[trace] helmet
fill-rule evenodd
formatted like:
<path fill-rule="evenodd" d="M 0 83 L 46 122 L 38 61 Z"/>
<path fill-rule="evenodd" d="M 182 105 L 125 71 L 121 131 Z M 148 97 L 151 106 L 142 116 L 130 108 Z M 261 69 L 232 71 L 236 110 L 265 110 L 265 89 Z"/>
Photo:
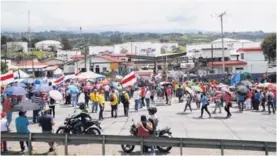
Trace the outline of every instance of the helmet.
<path fill-rule="evenodd" d="M 148 109 L 148 113 L 151 115 L 153 115 L 157 112 L 157 108 L 155 107 L 149 107 Z"/>
<path fill-rule="evenodd" d="M 86 108 L 86 107 L 85 103 L 79 103 L 79 109 L 82 110 Z"/>

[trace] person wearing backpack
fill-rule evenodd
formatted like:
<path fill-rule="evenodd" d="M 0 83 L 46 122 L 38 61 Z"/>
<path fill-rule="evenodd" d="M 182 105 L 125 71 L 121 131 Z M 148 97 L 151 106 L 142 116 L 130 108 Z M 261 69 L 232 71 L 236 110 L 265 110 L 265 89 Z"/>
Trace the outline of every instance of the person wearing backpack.
<path fill-rule="evenodd" d="M 117 118 L 117 110 L 118 102 L 118 98 L 115 92 L 115 90 L 112 90 L 112 92 L 109 99 L 110 99 L 111 105 L 111 117 Z"/>
<path fill-rule="evenodd" d="M 272 107 L 273 114 L 275 114 L 275 107 L 273 105 L 274 95 L 271 89 L 269 89 L 266 95 L 266 99 L 268 107 L 268 111 L 270 115 L 271 113 L 270 107 Z"/>
<path fill-rule="evenodd" d="M 123 91 L 121 97 L 121 102 L 123 103 L 124 111 L 124 115 L 128 117 L 129 105 L 130 104 L 129 97 L 128 93 L 125 91 Z"/>

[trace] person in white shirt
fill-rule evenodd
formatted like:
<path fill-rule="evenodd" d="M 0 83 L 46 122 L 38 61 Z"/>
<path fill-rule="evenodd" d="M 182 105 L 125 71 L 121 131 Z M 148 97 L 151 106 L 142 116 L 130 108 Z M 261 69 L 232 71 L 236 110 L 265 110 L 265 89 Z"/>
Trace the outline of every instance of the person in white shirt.
<path fill-rule="evenodd" d="M 147 108 L 149 108 L 150 104 L 150 100 L 151 92 L 149 88 L 147 88 L 145 97 L 146 103 Z"/>
<path fill-rule="evenodd" d="M 6 118 L 4 117 L 6 117 L 6 113 L 4 112 L 2 112 L 1 115 L 1 133 L 7 133 L 9 130 L 8 126 L 8 122 Z M 2 141 L 1 145 L 2 143 L 1 154 L 3 152 L 7 152 L 7 142 L 6 141 Z"/>
<path fill-rule="evenodd" d="M 135 103 L 135 109 L 137 112 L 140 104 L 140 100 L 141 96 L 140 98 L 140 92 L 138 88 L 136 88 L 134 92 L 133 99 L 134 97 Z"/>
<path fill-rule="evenodd" d="M 105 101 L 108 101 L 109 94 L 110 90 L 110 86 L 108 85 L 107 84 L 104 88 L 105 92 L 104 93 L 105 97 Z"/>

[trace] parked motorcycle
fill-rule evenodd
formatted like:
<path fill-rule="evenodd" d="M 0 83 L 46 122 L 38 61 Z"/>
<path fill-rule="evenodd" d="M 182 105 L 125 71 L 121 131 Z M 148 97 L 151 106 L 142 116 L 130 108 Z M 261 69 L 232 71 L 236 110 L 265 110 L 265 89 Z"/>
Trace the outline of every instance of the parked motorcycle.
<path fill-rule="evenodd" d="M 74 130 L 74 125 L 82 121 L 79 119 L 77 119 L 73 118 L 77 115 L 72 115 L 71 117 L 67 117 L 64 122 L 64 126 L 61 126 L 57 129 L 56 133 L 59 134 L 75 134 L 77 133 L 75 129 Z M 96 121 L 91 121 L 90 119 L 87 124 L 81 127 L 81 132 L 82 134 L 86 134 L 101 135 L 101 131 L 102 129 L 100 125 L 100 122 Z"/>
<path fill-rule="evenodd" d="M 154 132 L 156 137 L 166 137 L 171 138 L 172 136 L 172 131 L 171 133 L 170 128 L 163 128 L 165 129 L 157 130 Z M 123 145 L 125 144 L 121 145 L 122 150 L 127 153 L 131 153 L 134 150 L 135 146 L 136 145 Z M 132 120 L 133 124 L 131 126 L 130 130 L 130 134 L 133 136 L 137 136 L 137 128 L 135 122 L 134 124 L 134 120 Z M 157 146 L 157 149 L 162 153 L 167 153 L 173 148 L 171 147 L 161 146 Z M 151 147 L 147 147 L 147 149 L 149 148 Z"/>

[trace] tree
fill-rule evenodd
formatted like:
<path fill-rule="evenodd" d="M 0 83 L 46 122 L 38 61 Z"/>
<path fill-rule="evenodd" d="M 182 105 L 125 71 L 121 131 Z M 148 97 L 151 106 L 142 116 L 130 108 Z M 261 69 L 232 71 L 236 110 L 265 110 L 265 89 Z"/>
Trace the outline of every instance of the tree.
<path fill-rule="evenodd" d="M 72 46 L 70 44 L 68 39 L 64 37 L 61 39 L 62 46 L 63 44 L 63 49 L 66 50 L 71 50 L 72 48 Z"/>
<path fill-rule="evenodd" d="M 3 36 L 1 36 L 1 45 L 5 45 L 7 42 L 11 42 L 15 40 L 14 39 L 9 37 Z"/>
<path fill-rule="evenodd" d="M 42 41 L 44 39 L 39 38 L 35 38 L 31 40 L 31 44 L 30 42 L 32 48 L 35 48 L 35 44 L 38 42 Z"/>
<path fill-rule="evenodd" d="M 29 42 L 29 41 L 26 37 L 22 37 L 21 40 L 21 41 L 25 42 Z"/>
<path fill-rule="evenodd" d="M 123 43 L 121 35 L 117 33 L 118 34 L 115 34 L 111 35 L 110 40 L 111 43 L 114 44 L 118 44 Z"/>
<path fill-rule="evenodd" d="M 271 63 L 271 62 L 276 60 L 276 33 L 272 34 L 271 34 L 265 38 L 261 45 L 261 46 L 263 50 L 263 52 L 266 58 L 268 58 L 268 62 Z"/>
<path fill-rule="evenodd" d="M 1 74 L 4 74 L 8 72 L 8 67 L 7 63 L 6 63 L 3 61 L 1 61 Z"/>

